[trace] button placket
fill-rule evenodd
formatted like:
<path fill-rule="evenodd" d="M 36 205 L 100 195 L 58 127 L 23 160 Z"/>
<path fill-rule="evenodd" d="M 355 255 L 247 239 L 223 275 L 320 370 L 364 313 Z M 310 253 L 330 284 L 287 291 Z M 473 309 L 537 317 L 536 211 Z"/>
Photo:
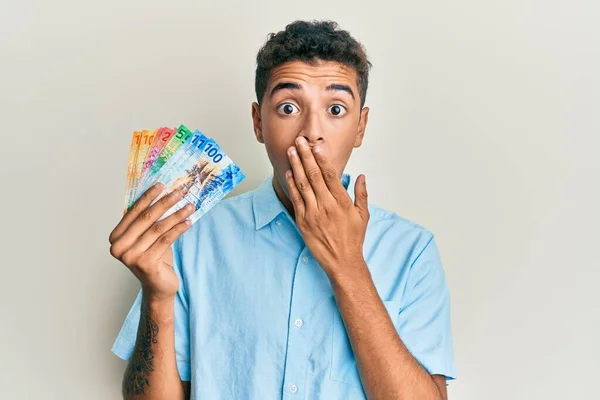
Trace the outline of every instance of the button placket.
<path fill-rule="evenodd" d="M 310 309 L 312 288 L 311 274 L 309 260 L 307 255 L 308 249 L 304 247 L 297 261 L 292 290 L 292 300 L 290 306 L 290 322 L 288 336 L 288 348 L 286 356 L 286 365 L 284 377 L 284 393 L 283 398 L 299 398 L 303 397 L 303 388 L 300 382 L 305 382 L 309 347 L 308 338 L 308 332 L 303 328 L 306 311 Z"/>

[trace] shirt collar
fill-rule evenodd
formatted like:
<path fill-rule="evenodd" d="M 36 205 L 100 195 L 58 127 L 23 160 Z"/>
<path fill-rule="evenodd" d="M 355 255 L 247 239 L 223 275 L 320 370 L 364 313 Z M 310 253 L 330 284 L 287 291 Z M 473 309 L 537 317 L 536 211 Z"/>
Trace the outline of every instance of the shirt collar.
<path fill-rule="evenodd" d="M 255 229 L 258 230 L 270 223 L 281 213 L 287 213 L 287 211 L 279 199 L 273 187 L 273 174 L 271 173 L 267 178 L 262 181 L 260 185 L 256 190 L 253 197 L 253 208 L 255 225 Z M 346 188 L 351 199 L 354 201 L 354 184 L 355 180 L 353 176 L 347 173 L 343 173 L 341 179 L 343 184 Z"/>

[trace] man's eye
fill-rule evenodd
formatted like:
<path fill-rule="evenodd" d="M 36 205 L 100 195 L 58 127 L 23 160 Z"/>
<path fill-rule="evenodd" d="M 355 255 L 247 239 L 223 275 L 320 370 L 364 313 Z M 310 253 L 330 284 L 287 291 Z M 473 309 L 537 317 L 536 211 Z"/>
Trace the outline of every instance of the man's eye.
<path fill-rule="evenodd" d="M 291 115 L 294 113 L 294 109 L 298 110 L 297 109 L 293 104 L 289 103 L 284 103 L 278 107 L 278 111 L 286 115 Z"/>
<path fill-rule="evenodd" d="M 345 114 L 346 112 L 346 111 L 345 107 L 337 104 L 329 107 L 329 109 L 332 115 L 337 116 L 341 116 Z"/>

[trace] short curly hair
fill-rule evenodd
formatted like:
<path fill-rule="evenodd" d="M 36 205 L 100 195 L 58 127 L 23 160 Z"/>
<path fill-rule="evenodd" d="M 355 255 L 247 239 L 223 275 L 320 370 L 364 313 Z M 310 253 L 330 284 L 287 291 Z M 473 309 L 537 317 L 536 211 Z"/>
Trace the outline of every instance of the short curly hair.
<path fill-rule="evenodd" d="M 348 31 L 337 29 L 338 23 L 331 21 L 295 21 L 286 26 L 284 30 L 277 33 L 269 33 L 267 41 L 259 51 L 257 55 L 257 65 L 255 77 L 255 89 L 258 103 L 261 104 L 267 87 L 271 71 L 276 67 L 289 62 L 299 60 L 313 65 L 320 61 L 335 61 L 350 67 L 356 71 L 358 76 L 358 88 L 361 100 L 361 108 L 365 105 L 369 71 L 372 66 L 371 62 L 368 60 L 364 46 L 353 38 Z"/>

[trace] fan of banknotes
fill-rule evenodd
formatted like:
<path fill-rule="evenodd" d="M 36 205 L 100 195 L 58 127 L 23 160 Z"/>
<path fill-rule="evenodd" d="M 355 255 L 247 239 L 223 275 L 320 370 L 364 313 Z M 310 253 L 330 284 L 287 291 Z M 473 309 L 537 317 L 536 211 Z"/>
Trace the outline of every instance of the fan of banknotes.
<path fill-rule="evenodd" d="M 134 204 L 145 191 L 157 182 L 164 183 L 164 190 L 152 203 L 158 200 L 175 189 L 183 190 L 185 194 L 183 198 L 166 212 L 159 220 L 165 218 L 190 203 L 194 204 L 195 210 L 189 218 L 193 224 L 246 177 L 241 170 L 222 150 L 214 139 L 207 137 L 198 130 L 192 132 L 182 124 L 176 129 L 165 127 L 154 130 L 134 131 L 129 153 L 127 183 L 124 213 Z"/>

